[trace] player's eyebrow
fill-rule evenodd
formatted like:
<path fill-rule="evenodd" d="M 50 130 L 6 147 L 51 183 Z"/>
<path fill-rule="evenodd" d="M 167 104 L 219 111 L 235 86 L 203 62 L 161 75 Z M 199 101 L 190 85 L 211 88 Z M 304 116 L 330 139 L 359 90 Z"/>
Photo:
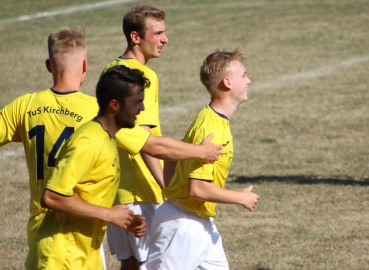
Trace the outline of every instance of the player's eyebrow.
<path fill-rule="evenodd" d="M 156 31 L 155 34 L 161 34 L 167 31 L 165 30 L 158 30 L 160 31 Z"/>

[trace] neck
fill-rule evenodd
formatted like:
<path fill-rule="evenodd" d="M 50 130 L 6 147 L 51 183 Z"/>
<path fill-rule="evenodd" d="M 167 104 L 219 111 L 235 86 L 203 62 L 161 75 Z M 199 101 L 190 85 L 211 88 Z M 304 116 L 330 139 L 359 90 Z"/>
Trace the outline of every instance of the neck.
<path fill-rule="evenodd" d="M 79 91 L 82 84 L 80 75 L 78 76 L 71 76 L 68 74 L 56 74 L 54 77 L 53 75 L 54 83 L 53 87 L 56 91 L 61 92 L 66 92 L 74 90 Z"/>
<path fill-rule="evenodd" d="M 227 99 L 223 98 L 216 97 L 212 97 L 211 100 L 210 104 L 214 110 L 228 117 L 229 120 L 237 108 L 237 106 L 235 105 Z"/>
<path fill-rule="evenodd" d="M 102 125 L 103 129 L 107 131 L 110 135 L 111 138 L 115 138 L 115 135 L 119 129 L 115 123 L 114 117 L 110 115 L 102 115 L 104 116 L 100 116 L 96 117 L 96 120 Z"/>
<path fill-rule="evenodd" d="M 141 64 L 145 65 L 148 61 L 150 59 L 146 59 L 145 57 L 138 46 L 139 45 L 136 45 L 132 47 L 127 47 L 126 51 L 123 53 L 122 57 L 125 58 L 131 58 L 135 59 L 141 63 Z"/>

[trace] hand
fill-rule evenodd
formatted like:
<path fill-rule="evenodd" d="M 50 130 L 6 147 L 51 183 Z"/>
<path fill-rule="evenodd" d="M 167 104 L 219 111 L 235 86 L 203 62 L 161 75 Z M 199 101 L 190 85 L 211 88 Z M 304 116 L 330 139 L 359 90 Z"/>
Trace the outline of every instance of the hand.
<path fill-rule="evenodd" d="M 134 215 L 132 223 L 128 226 L 127 231 L 128 231 L 134 234 L 134 236 L 138 238 L 143 236 L 146 232 L 146 222 L 144 217 L 140 215 Z"/>
<path fill-rule="evenodd" d="M 213 144 L 210 140 L 214 137 L 214 133 L 210 133 L 202 142 L 201 145 L 205 147 L 204 153 L 204 157 L 202 159 L 203 161 L 208 162 L 214 162 L 219 159 L 219 155 L 221 154 L 222 145 L 218 144 Z"/>
<path fill-rule="evenodd" d="M 130 226 L 134 219 L 134 215 L 133 211 L 129 210 L 128 206 L 127 205 L 119 204 L 121 205 L 116 205 L 109 209 L 109 219 L 110 217 L 109 223 L 127 230 L 128 227 Z"/>
<path fill-rule="evenodd" d="M 245 194 L 243 202 L 241 204 L 243 207 L 247 209 L 248 209 L 251 213 L 258 202 L 259 198 L 259 195 L 256 194 L 251 192 L 251 191 L 253 187 L 251 184 L 249 187 L 245 188 L 242 192 Z"/>

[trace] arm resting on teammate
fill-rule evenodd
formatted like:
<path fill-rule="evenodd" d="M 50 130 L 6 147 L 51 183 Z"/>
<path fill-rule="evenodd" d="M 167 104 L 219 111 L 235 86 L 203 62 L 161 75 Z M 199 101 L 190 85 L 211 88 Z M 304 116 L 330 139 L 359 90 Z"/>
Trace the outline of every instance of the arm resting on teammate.
<path fill-rule="evenodd" d="M 65 214 L 88 218 L 93 218 L 105 221 L 132 232 L 137 232 L 141 237 L 146 229 L 145 219 L 138 216 L 134 216 L 132 211 L 128 207 L 127 205 L 116 205 L 110 208 L 102 207 L 90 204 L 75 196 L 66 196 L 59 194 L 45 188 L 45 190 L 41 200 L 41 205 L 46 208 Z M 134 227 L 138 226 L 138 228 Z"/>
<path fill-rule="evenodd" d="M 253 209 L 257 203 L 259 198 L 257 194 L 251 192 L 253 187 L 252 185 L 246 188 L 241 192 L 230 190 L 224 189 L 212 183 L 214 182 L 195 179 L 189 179 L 188 184 L 188 191 L 190 196 L 196 198 L 200 200 L 212 202 L 216 203 L 233 204 L 238 204 L 242 206 L 250 211 L 253 211 Z"/>
<path fill-rule="evenodd" d="M 219 155 L 221 154 L 221 150 L 222 146 L 218 144 L 214 144 L 210 142 L 214 136 L 213 132 L 206 137 L 200 145 L 198 145 L 182 142 L 169 137 L 161 137 L 152 135 L 151 134 L 146 143 L 142 148 L 141 151 L 149 155 L 160 159 L 167 160 L 185 160 L 197 158 L 202 160 L 206 162 L 213 162 L 219 159 Z"/>

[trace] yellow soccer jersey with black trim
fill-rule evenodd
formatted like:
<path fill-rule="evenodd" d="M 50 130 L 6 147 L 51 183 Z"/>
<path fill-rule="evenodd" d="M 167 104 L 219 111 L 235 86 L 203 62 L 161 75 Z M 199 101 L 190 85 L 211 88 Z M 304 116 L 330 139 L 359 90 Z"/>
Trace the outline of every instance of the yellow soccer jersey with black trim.
<path fill-rule="evenodd" d="M 174 202 L 181 207 L 201 217 L 216 217 L 216 203 L 207 202 L 193 198 L 188 195 L 188 179 L 197 179 L 207 181 L 211 181 L 216 185 L 223 188 L 228 176 L 229 169 L 233 158 L 233 141 L 229 121 L 227 117 L 215 111 L 209 105 L 202 109 L 199 113 L 187 132 L 183 140 L 184 142 L 196 144 L 201 144 L 204 138 L 213 131 L 215 135 L 211 142 L 223 145 L 222 152 L 218 160 L 214 164 L 201 162 L 203 161 L 196 159 L 183 161 L 179 161 L 176 166 L 175 172 L 168 187 L 162 190 L 163 196 L 169 200 Z"/>
<path fill-rule="evenodd" d="M 46 188 L 60 194 L 67 196 L 76 196 L 91 204 L 110 208 L 113 203 L 119 183 L 120 171 L 119 157 L 115 140 L 111 138 L 108 132 L 102 128 L 101 124 L 95 121 L 90 121 L 79 128 L 70 138 L 62 149 L 55 169 L 51 177 L 47 182 Z M 106 222 L 95 219 L 87 219 L 48 210 L 38 231 L 34 236 L 25 265 L 27 269 L 89 269 L 94 270 L 103 269 L 100 253 L 100 248 L 106 228 Z"/>
<path fill-rule="evenodd" d="M 16 99 L 0 111 L 0 146 L 12 142 L 23 142 L 29 174 L 30 198 L 30 216 L 28 224 L 28 244 L 37 229 L 44 215 L 44 211 L 40 206 L 40 199 L 44 189 L 46 180 L 49 178 L 55 166 L 55 162 L 60 149 L 64 143 L 77 128 L 97 115 L 98 109 L 96 98 L 77 91 L 73 91 L 65 93 L 56 91 L 51 88 L 32 94 L 27 94 Z"/>
<path fill-rule="evenodd" d="M 132 155 L 135 155 L 139 153 L 144 145 L 145 145 L 150 135 L 150 133 L 141 127 L 137 125 L 136 125 L 131 129 L 127 128 L 123 128 L 118 131 L 115 135 L 116 142 L 118 147 L 118 153 L 120 149 L 124 149 L 124 150 Z M 134 136 L 131 135 L 134 134 Z"/>
<path fill-rule="evenodd" d="M 116 204 L 126 204 L 134 202 L 143 202 L 162 203 L 163 199 L 161 195 L 161 189 L 147 167 L 140 154 L 136 155 L 132 155 L 120 148 L 118 150 L 121 163 L 121 183 L 117 193 Z M 104 68 L 103 73 L 108 69 L 114 66 L 123 65 L 133 69 L 140 69 L 150 81 L 150 87 L 145 89 L 144 105 L 145 110 L 140 112 L 137 116 L 136 125 L 147 126 L 151 127 L 150 133 L 156 136 L 161 136 L 159 116 L 158 83 L 158 79 L 155 72 L 135 59 L 125 59 L 118 57 Z M 142 132 L 136 129 L 126 130 L 124 136 L 137 136 L 137 132 Z M 117 140 L 120 140 L 120 135 L 116 134 Z"/>

